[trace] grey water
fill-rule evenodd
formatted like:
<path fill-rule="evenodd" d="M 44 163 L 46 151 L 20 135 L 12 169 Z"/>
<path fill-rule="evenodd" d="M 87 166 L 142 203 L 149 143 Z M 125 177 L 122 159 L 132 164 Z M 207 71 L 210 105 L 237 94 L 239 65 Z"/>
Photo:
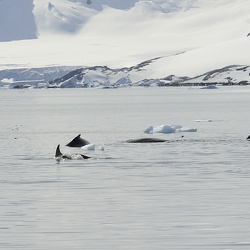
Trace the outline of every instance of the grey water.
<path fill-rule="evenodd" d="M 220 87 L 216 89 L 182 88 L 135 88 L 113 89 L 62 89 L 0 90 L 0 249 L 35 249 L 39 250 L 70 249 L 168 249 L 172 250 L 183 249 L 197 250 L 206 249 L 250 249 L 250 143 L 246 139 L 250 132 L 250 87 Z M 184 127 L 197 128 L 197 132 L 145 135 L 142 130 L 150 125 L 156 126 L 164 124 L 178 124 Z M 64 146 L 78 134 L 97 146 L 94 151 L 84 151 L 80 150 Z M 63 153 L 83 153 L 93 158 L 86 160 L 71 160 L 58 162 L 54 159 L 55 149 L 59 143 Z M 134 144 L 123 143 L 126 139 L 154 137 L 170 140 L 166 143 Z M 103 145 L 104 151 L 98 149 Z"/>

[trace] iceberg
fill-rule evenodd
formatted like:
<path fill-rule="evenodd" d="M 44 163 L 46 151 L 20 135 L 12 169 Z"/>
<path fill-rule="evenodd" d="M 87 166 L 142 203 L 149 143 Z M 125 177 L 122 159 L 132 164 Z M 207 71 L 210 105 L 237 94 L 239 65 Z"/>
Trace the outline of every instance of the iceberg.
<path fill-rule="evenodd" d="M 174 127 L 167 125 L 161 125 L 159 126 L 155 128 L 154 128 L 153 132 L 154 130 L 154 133 L 175 133 L 176 129 Z"/>
<path fill-rule="evenodd" d="M 170 125 L 164 124 L 166 125 L 162 125 L 155 127 L 154 127 L 151 125 L 144 129 L 144 133 L 152 134 L 153 133 L 161 133 L 168 134 L 172 133 L 187 132 L 197 132 L 197 128 L 194 128 L 184 127 L 181 125 Z"/>

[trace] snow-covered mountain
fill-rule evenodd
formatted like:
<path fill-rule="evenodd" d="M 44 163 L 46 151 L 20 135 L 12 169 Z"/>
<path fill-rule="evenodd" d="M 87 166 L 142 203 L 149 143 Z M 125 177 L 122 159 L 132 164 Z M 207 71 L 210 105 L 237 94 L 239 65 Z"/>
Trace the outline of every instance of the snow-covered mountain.
<path fill-rule="evenodd" d="M 107 0 L 0 0 L 0 78 L 3 82 L 24 81 L 28 80 L 49 81 L 62 77 L 71 70 L 83 68 L 85 73 L 90 66 L 91 72 L 96 66 L 105 67 L 115 72 L 123 72 L 124 68 L 135 68 L 143 62 L 150 62 L 138 70 L 133 70 L 125 75 L 121 74 L 121 79 L 129 79 L 133 84 L 148 79 L 163 79 L 173 75 L 180 79 L 200 79 L 199 76 L 215 70 L 228 69 L 235 82 L 245 81 L 250 82 L 250 76 L 245 73 L 239 77 L 239 68 L 250 66 L 250 35 L 250 12 L 250 0 Z M 113 81 L 107 71 L 105 83 Z M 87 82 L 97 80 L 89 76 Z"/>

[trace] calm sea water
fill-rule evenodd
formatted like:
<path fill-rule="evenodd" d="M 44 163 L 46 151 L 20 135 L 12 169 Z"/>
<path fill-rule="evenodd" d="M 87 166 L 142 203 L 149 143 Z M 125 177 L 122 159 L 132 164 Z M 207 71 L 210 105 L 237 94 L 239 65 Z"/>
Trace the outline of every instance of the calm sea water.
<path fill-rule="evenodd" d="M 38 250 L 71 249 L 144 249 L 186 249 L 194 250 L 215 249 L 250 249 L 250 143 L 245 139 L 250 133 L 250 87 L 222 87 L 215 90 L 203 90 L 195 88 L 131 88 L 106 90 L 102 89 L 28 90 L 0 90 L 0 190 L 0 249 L 34 249 Z M 81 152 L 93 157 L 93 159 L 56 162 L 54 156 L 56 145 L 61 144 L 62 153 L 76 153 L 81 151 L 64 146 L 80 132 L 84 139 L 96 144 L 96 151 Z M 197 133 L 185 133 L 145 135 L 142 130 L 150 124 L 157 126 L 164 124 L 178 124 L 184 127 L 197 128 Z M 169 143 L 147 144 L 126 144 L 123 140 L 148 136 L 169 139 Z M 99 145 L 104 145 L 105 151 L 98 150 Z M 196 120 L 209 120 L 213 122 L 196 122 Z"/>

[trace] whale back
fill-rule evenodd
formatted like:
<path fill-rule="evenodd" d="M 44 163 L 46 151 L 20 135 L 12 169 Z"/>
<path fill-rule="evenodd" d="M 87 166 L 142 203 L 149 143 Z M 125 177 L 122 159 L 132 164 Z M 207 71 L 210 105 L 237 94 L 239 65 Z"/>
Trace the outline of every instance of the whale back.
<path fill-rule="evenodd" d="M 156 138 L 141 138 L 137 139 L 130 139 L 125 142 L 129 143 L 157 143 L 166 142 L 167 140 Z"/>

